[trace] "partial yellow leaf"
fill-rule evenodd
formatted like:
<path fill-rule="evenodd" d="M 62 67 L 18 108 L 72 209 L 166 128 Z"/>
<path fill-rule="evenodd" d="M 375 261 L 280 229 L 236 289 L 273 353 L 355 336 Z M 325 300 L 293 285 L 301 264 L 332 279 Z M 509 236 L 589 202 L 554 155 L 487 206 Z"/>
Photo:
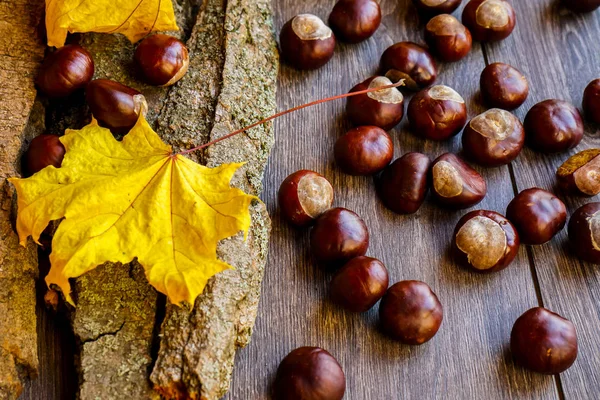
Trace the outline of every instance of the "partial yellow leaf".
<path fill-rule="evenodd" d="M 52 242 L 51 269 L 46 279 L 48 285 L 57 284 L 71 303 L 69 278 L 77 277 L 107 261 L 126 263 L 137 257 L 151 285 L 164 294 L 176 305 L 186 300 L 190 305 L 202 291 L 210 277 L 232 267 L 216 258 L 217 242 L 241 231 L 247 232 L 251 222 L 248 205 L 256 198 L 230 186 L 230 180 L 241 164 L 226 164 L 213 169 L 197 164 L 181 155 L 173 155 L 171 147 L 164 143 L 141 117 L 137 124 L 121 142 L 116 141 L 109 130 L 99 126 L 96 121 L 80 130 L 68 130 L 61 140 L 67 150 L 61 168 L 47 167 L 30 178 L 9 180 L 15 185 L 18 196 L 17 231 L 23 245 L 31 235 L 36 242 L 50 221 L 63 218 Z"/>
<path fill-rule="evenodd" d="M 81 32 L 120 33 L 126 36 L 131 42 L 136 42 L 152 31 L 178 30 L 171 0 L 46 0 L 46 27 L 49 46 L 63 47 L 68 32 Z"/>

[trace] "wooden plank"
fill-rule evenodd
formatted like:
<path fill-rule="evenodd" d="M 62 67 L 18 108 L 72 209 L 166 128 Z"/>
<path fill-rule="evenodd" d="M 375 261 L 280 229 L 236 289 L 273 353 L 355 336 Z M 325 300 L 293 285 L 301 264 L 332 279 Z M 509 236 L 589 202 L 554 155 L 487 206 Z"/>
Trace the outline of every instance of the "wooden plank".
<path fill-rule="evenodd" d="M 490 62 L 502 61 L 517 66 L 530 79 L 531 93 L 529 99 L 516 113 L 521 119 L 535 103 L 545 99 L 554 98 L 570 101 L 580 108 L 584 88 L 591 79 L 600 77 L 600 11 L 583 15 L 573 14 L 559 6 L 552 0 L 513 1 L 519 20 L 517 29 L 509 39 L 502 43 L 487 47 Z M 573 367 L 560 376 L 566 398 L 597 398 L 600 388 L 600 343 L 597 334 L 600 323 L 600 271 L 596 266 L 576 260 L 569 249 L 566 229 L 547 245 L 532 247 L 533 260 L 539 279 L 543 301 L 546 307 L 573 321 L 578 331 L 579 345 L 579 356 Z M 568 153 L 546 156 L 527 150 L 515 161 L 514 166 L 517 185 L 520 190 L 535 186 L 551 190 L 555 187 L 555 171 L 570 155 L 587 148 L 600 146 L 600 130 L 598 126 L 587 125 L 585 138 L 579 146 Z M 569 197 L 557 193 L 566 203 L 570 214 L 586 202 L 599 201 L 598 197 L 587 199 Z M 522 312 L 527 308 L 523 303 Z"/>

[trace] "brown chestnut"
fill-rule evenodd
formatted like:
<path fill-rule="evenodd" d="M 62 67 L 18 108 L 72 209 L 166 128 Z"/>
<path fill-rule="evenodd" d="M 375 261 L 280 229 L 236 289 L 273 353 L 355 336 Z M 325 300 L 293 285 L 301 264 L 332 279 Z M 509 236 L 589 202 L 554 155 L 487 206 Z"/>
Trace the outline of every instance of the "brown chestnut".
<path fill-rule="evenodd" d="M 507 164 L 514 160 L 520 153 L 524 145 L 525 139 L 525 134 L 523 126 L 517 117 L 507 111 L 497 108 L 493 108 L 473 118 L 467 125 L 463 132 L 462 137 L 463 150 L 469 159 L 483 166 L 490 167 L 495 167 Z"/>
<path fill-rule="evenodd" d="M 517 69 L 507 64 L 501 63 L 492 63 L 483 70 L 480 77 L 480 86 L 482 98 L 486 104 L 492 107 L 508 110 L 512 110 L 517 108 L 523 104 L 527 98 L 529 93 L 529 86 L 526 77 Z"/>
<path fill-rule="evenodd" d="M 382 328 L 392 339 L 411 345 L 420 345 L 432 339 L 440 328 L 443 318 L 443 308 L 438 298 L 428 285 L 423 282 L 411 280 L 398 282 L 389 288 L 381 301 L 379 311 Z"/>
<path fill-rule="evenodd" d="M 458 8 L 463 0 L 413 0 L 413 3 L 419 12 L 425 16 L 433 16 L 441 14 L 450 14 Z"/>
<path fill-rule="evenodd" d="M 310 243 L 312 252 L 315 258 L 322 268 L 329 270 L 337 270 L 353 258 L 365 255 L 369 245 L 369 235 L 368 230 L 363 220 L 355 213 L 344 208 L 333 208 L 323 213 L 316 221 L 314 226 L 311 231 Z"/>
<path fill-rule="evenodd" d="M 575 12 L 582 13 L 592 12 L 600 7 L 600 0 L 564 0 L 563 3 L 571 10 Z"/>
<path fill-rule="evenodd" d="M 459 133 L 465 125 L 467 118 L 467 110 L 464 99 L 454 90 L 447 86 L 441 85 L 437 85 L 421 91 L 414 95 L 409 103 L 407 114 L 411 129 L 414 133 L 423 138 L 440 141 L 445 140 Z"/>
<path fill-rule="evenodd" d="M 60 48 L 46 57 L 41 67 L 39 75 L 37 76 L 36 83 L 40 90 L 49 97 L 65 97 L 77 90 L 85 87 L 92 79 L 94 72 L 94 64 L 90 53 L 82 47 L 78 45 L 72 44 Z"/>
<path fill-rule="evenodd" d="M 316 16 L 311 14 L 300 14 L 293 18 L 284 25 L 280 33 L 280 45 L 283 59 L 290 65 L 295 68 L 301 70 L 310 70 L 319 68 L 327 63 L 333 56 L 336 41 L 335 36 L 330 28 L 326 26 L 322 20 Z"/>
<path fill-rule="evenodd" d="M 335 303 L 348 310 L 354 312 L 364 312 L 372 308 L 375 304 L 385 293 L 388 287 L 389 281 L 387 269 L 382 262 L 374 258 L 361 256 L 352 259 L 341 269 L 337 272 L 330 284 L 330 291 L 332 299 Z"/>
<path fill-rule="evenodd" d="M 46 167 L 51 165 L 57 168 L 61 166 L 65 153 L 65 149 L 58 136 L 57 135 L 43 134 L 34 138 L 31 142 L 24 156 L 24 165 L 26 172 L 30 175 L 38 172 Z"/>
<path fill-rule="evenodd" d="M 566 101 L 556 100 L 546 100 L 537 104 L 529 110 L 524 121 L 524 126 L 528 145 L 535 150 L 545 153 L 553 153 L 566 151 L 578 145 L 583 138 L 584 132 L 583 122 L 580 114 L 576 107 Z"/>
<path fill-rule="evenodd" d="M 377 182 L 377 188 L 379 196 L 386 207 L 395 213 L 404 214 L 409 214 L 414 213 L 420 208 L 424 201 L 429 188 L 429 168 L 431 164 L 429 157 L 420 153 L 412 152 L 404 155 L 400 158 L 396 160 L 384 170 Z"/>
<path fill-rule="evenodd" d="M 189 56 L 188 51 L 184 43 L 174 37 L 163 34 L 155 34 L 144 38 L 137 47 L 134 54 L 134 59 L 141 74 L 146 82 L 152 85 L 159 86 L 168 86 L 172 85 L 181 79 L 187 71 L 189 66 Z"/>
<path fill-rule="evenodd" d="M 589 83 L 584 92 L 583 99 L 583 107 L 585 115 L 588 120 L 597 124 L 600 124 L 600 79 L 596 79 Z"/>
<path fill-rule="evenodd" d="M 341 400 L 344 396 L 346 385 L 344 372 L 335 358 L 328 351 L 317 347 L 301 347 L 292 351 L 283 359 L 278 368 L 274 384 L 274 400 Z"/>
<path fill-rule="evenodd" d="M 483 42 L 494 41 L 499 41 L 508 37 L 514 29 L 516 22 L 516 15 L 514 10 L 510 3 L 505 0 L 470 0 L 463 10 L 462 19 L 463 24 L 470 30 L 474 40 Z"/>
<path fill-rule="evenodd" d="M 445 153 L 436 159 L 432 164 L 431 170 L 432 192 L 434 199 L 441 205 L 457 209 L 462 209 L 471 207 L 482 201 L 487 192 L 487 186 L 485 181 L 481 175 L 456 155 L 449 153 Z"/>
<path fill-rule="evenodd" d="M 588 149 L 576 154 L 570 158 L 564 163 L 559 168 L 556 173 L 559 185 L 565 191 L 571 193 L 588 196 L 594 196 L 600 193 L 600 149 Z"/>
<path fill-rule="evenodd" d="M 425 40 L 432 52 L 440 59 L 447 62 L 452 62 L 457 61 L 463 58 L 470 52 L 472 45 L 472 38 L 468 29 L 457 19 L 453 16 L 448 14 L 442 14 L 432 18 L 427 24 L 425 28 Z"/>
<path fill-rule="evenodd" d="M 372 125 L 381 128 L 386 131 L 391 129 L 401 121 L 404 114 L 404 98 L 401 92 L 396 88 L 390 88 L 350 97 L 347 99 L 346 111 L 348 117 L 353 124 L 357 126 L 366 125 Z M 353 92 L 387 86 L 393 84 L 388 78 L 380 76 L 372 77 L 361 83 L 353 87 L 350 92 Z"/>
<path fill-rule="evenodd" d="M 278 196 L 279 205 L 282 216 L 290 223 L 297 226 L 305 226 L 313 223 L 316 218 L 331 207 L 334 197 L 332 185 L 325 177 L 313 171 L 307 170 L 300 170 L 290 175 L 284 180 L 279 189 Z"/>
<path fill-rule="evenodd" d="M 337 38 L 349 43 L 357 43 L 367 39 L 372 36 L 379 26 L 381 21 L 381 10 L 377 1 L 373 0 L 339 0 L 335 5 L 329 17 L 329 24 Z"/>
<path fill-rule="evenodd" d="M 541 307 L 536 307 L 527 311 L 517 319 L 512 328 L 510 345 L 513 356 L 517 362 L 527 369 L 544 374 L 559 374 L 566 370 L 575 362 L 578 352 L 578 343 L 576 330 L 572 322 L 551 311 Z"/>
<path fill-rule="evenodd" d="M 352 129 L 338 139 L 335 145 L 334 150 L 335 159 L 338 166 L 347 174 L 357 176 L 361 176 L 372 175 L 380 171 L 388 165 L 392 159 L 393 155 L 393 143 L 389 135 L 383 129 L 373 126 L 363 126 Z"/>
<path fill-rule="evenodd" d="M 569 221 L 568 230 L 569 239 L 576 255 L 582 260 L 596 264 L 600 264 L 600 202 L 593 202 L 585 205 L 576 210 Z"/>
<path fill-rule="evenodd" d="M 423 47 L 411 42 L 399 42 L 387 48 L 381 57 L 380 66 L 381 73 L 394 82 L 404 79 L 406 88 L 413 91 L 417 91 L 433 84 L 437 76 L 437 68 L 435 62 L 427 50 Z"/>
<path fill-rule="evenodd" d="M 507 208 L 506 215 L 516 228 L 522 243 L 530 245 L 537 245 L 546 243 L 550 240 L 559 232 L 563 229 L 566 223 L 567 215 L 566 208 L 563 202 L 550 192 L 537 188 L 531 188 L 522 191 L 510 202 Z"/>
<path fill-rule="evenodd" d="M 477 210 L 468 213 L 460 219 L 454 232 L 453 243 L 453 252 L 458 263 L 475 271 L 485 273 L 497 272 L 507 267 L 514 259 L 518 253 L 520 242 L 519 236 L 514 226 L 502 215 L 493 211 Z"/>

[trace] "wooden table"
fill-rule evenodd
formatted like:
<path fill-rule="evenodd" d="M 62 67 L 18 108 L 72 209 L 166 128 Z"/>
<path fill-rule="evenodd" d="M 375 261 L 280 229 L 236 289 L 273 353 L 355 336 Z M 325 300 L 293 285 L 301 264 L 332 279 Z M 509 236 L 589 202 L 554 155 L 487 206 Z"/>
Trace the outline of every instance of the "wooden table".
<path fill-rule="evenodd" d="M 249 400 L 266 398 L 279 361 L 292 349 L 306 345 L 325 347 L 341 362 L 347 377 L 347 400 L 413 399 L 564 399 L 600 399 L 600 268 L 575 260 L 568 247 L 566 229 L 550 243 L 533 247 L 523 246 L 512 266 L 497 274 L 480 275 L 461 269 L 451 260 L 448 250 L 455 224 L 465 212 L 448 212 L 427 201 L 416 215 L 398 216 L 385 209 L 376 196 L 371 178 L 345 176 L 334 165 L 332 151 L 336 138 L 350 128 L 344 116 L 344 101 L 338 101 L 283 117 L 276 122 L 277 140 L 266 175 L 264 199 L 272 216 L 274 226 L 260 309 L 252 343 L 239 353 L 229 399 Z M 377 307 L 363 315 L 350 314 L 331 304 L 327 297 L 329 276 L 318 269 L 310 259 L 308 232 L 291 229 L 282 219 L 276 207 L 276 191 L 285 176 L 299 169 L 311 169 L 324 174 L 334 185 L 337 205 L 359 212 L 370 229 L 371 243 L 368 255 L 381 259 L 389 269 L 391 282 L 414 278 L 429 283 L 444 305 L 444 322 L 436 338 L 419 347 L 408 347 L 389 340 L 378 331 Z M 522 120 L 530 107 L 542 100 L 555 97 L 580 105 L 586 83 L 600 76 L 600 12 L 577 16 L 564 10 L 553 0 L 513 1 L 518 20 L 514 33 L 503 42 L 481 45 L 475 42 L 470 56 L 456 64 L 441 64 L 438 82 L 455 88 L 468 101 L 470 118 L 485 110 L 478 93 L 480 71 L 489 63 L 499 61 L 515 65 L 530 79 L 531 93 L 526 103 L 515 112 Z M 392 43 L 407 40 L 423 42 L 423 26 L 409 0 L 382 0 L 383 23 L 372 39 L 357 45 L 338 45 L 335 56 L 325 67 L 313 72 L 298 72 L 283 65 L 280 76 L 278 103 L 281 110 L 312 100 L 348 91 L 355 84 L 376 73 L 380 55 Z M 540 304 L 570 319 L 577 327 L 580 353 L 574 366 L 558 377 L 533 374 L 515 365 L 507 348 L 513 321 L 526 310 Z M 600 146 L 600 128 L 588 124 L 584 141 L 569 154 L 541 155 L 526 149 L 511 166 L 494 169 L 478 169 L 488 182 L 489 194 L 478 207 L 503 213 L 516 192 L 534 186 L 552 190 L 555 184 L 554 171 L 569 155 L 586 148 Z M 52 371 L 59 346 L 69 345 L 69 339 L 52 338 L 42 350 L 42 382 L 29 389 L 23 398 L 59 399 L 38 388 L 66 387 L 74 375 Z M 446 151 L 461 152 L 460 137 L 441 144 L 422 140 L 409 133 L 405 119 L 392 133 L 397 157 L 409 151 L 421 151 L 434 158 Z M 326 19 L 335 1 L 275 0 L 276 30 L 298 13 L 309 12 Z M 561 196 L 571 212 L 590 200 Z"/>

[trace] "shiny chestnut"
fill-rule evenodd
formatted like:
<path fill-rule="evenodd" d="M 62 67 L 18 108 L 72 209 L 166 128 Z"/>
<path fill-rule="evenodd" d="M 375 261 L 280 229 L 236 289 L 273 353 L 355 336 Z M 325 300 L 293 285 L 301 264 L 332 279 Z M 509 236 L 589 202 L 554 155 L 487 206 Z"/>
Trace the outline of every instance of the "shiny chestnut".
<path fill-rule="evenodd" d="M 404 98 L 401 92 L 396 88 L 388 88 L 354 96 L 348 98 L 346 108 L 346 113 L 350 121 L 356 126 L 367 125 L 371 125 L 376 126 L 386 131 L 391 129 L 401 121 L 404 115 Z M 387 77 L 377 76 L 368 79 L 352 88 L 350 92 L 354 92 L 387 86 L 393 84 Z"/>
<path fill-rule="evenodd" d="M 600 148 L 585 150 L 571 157 L 559 167 L 556 174 L 559 185 L 565 192 L 587 196 L 594 196 L 600 193 Z"/>
<path fill-rule="evenodd" d="M 483 42 L 503 40 L 511 34 L 516 24 L 516 15 L 514 9 L 508 1 L 502 0 L 471 0 L 464 8 L 462 16 L 462 22 L 470 31 L 474 40 Z"/>
<path fill-rule="evenodd" d="M 52 165 L 57 168 L 61 166 L 65 153 L 65 148 L 57 135 L 43 134 L 34 138 L 31 142 L 24 156 L 24 164 L 27 174 L 31 175 L 36 173 L 48 166 Z"/>
<path fill-rule="evenodd" d="M 441 14 L 450 14 L 456 10 L 460 5 L 463 0 L 413 0 L 413 3 L 419 12 L 424 16 L 429 17 Z"/>
<path fill-rule="evenodd" d="M 553 153 L 566 151 L 578 145 L 583 138 L 584 132 L 584 125 L 580 114 L 576 107 L 566 101 L 556 100 L 546 100 L 537 104 L 529 110 L 525 118 L 524 125 L 528 145 L 535 150 L 544 153 Z"/>
<path fill-rule="evenodd" d="M 274 384 L 273 392 L 275 400 L 341 400 L 344 396 L 346 385 L 344 372 L 335 358 L 324 349 L 316 347 L 301 347 L 292 351 L 283 359 L 278 368 Z"/>
<path fill-rule="evenodd" d="M 334 150 L 335 159 L 337 164 L 345 173 L 356 176 L 361 176 L 372 175 L 384 169 L 391 161 L 393 157 L 393 143 L 389 135 L 381 128 L 374 126 L 363 126 L 352 129 L 338 139 L 335 145 Z"/>
<path fill-rule="evenodd" d="M 515 360 L 525 368 L 543 374 L 558 374 L 564 372 L 575 362 L 578 352 L 578 343 L 576 330 L 572 322 L 553 312 L 541 307 L 536 307 L 529 310 L 519 317 L 514 324 L 511 333 L 510 348 Z"/>
<path fill-rule="evenodd" d="M 568 230 L 569 239 L 573 249 L 578 258 L 585 261 L 596 264 L 600 264 L 600 202 L 593 202 L 585 205 L 576 210 L 569 221 Z"/>
<path fill-rule="evenodd" d="M 409 104 L 407 111 L 407 115 L 410 125 L 411 130 L 417 135 L 423 138 L 440 141 L 448 139 L 460 132 L 464 126 L 467 120 L 467 109 L 464 99 L 453 89 L 447 86 L 441 85 L 436 85 L 423 90 L 414 95 Z"/>
<path fill-rule="evenodd" d="M 510 221 L 500 214 L 493 211 L 477 210 L 467 214 L 460 219 L 454 232 L 453 243 L 453 252 L 458 263 L 463 266 L 478 272 L 486 273 L 497 272 L 507 267 L 514 259 L 518 253 L 520 242 L 519 236 L 515 228 Z"/>
<path fill-rule="evenodd" d="M 464 152 L 469 159 L 480 165 L 488 167 L 495 167 L 507 164 L 514 160 L 521 153 L 525 140 L 525 134 L 523 126 L 517 117 L 505 110 L 495 108 L 487 111 L 473 118 L 467 125 L 462 134 L 462 142 Z"/>
<path fill-rule="evenodd" d="M 386 207 L 392 211 L 399 214 L 411 214 L 416 212 L 420 208 L 424 201 L 430 185 L 429 178 L 429 170 L 431 163 L 429 157 L 420 153 L 412 152 L 404 155 L 400 158 L 396 160 L 384 170 L 377 182 L 377 188 L 379 196 Z"/>
<path fill-rule="evenodd" d="M 575 12 L 582 13 L 592 12 L 600 7 L 600 0 L 564 0 L 563 3 L 571 10 Z"/>
<path fill-rule="evenodd" d="M 339 0 L 335 5 L 329 17 L 329 25 L 334 32 L 337 38 L 349 43 L 357 43 L 367 39 L 372 36 L 379 26 L 381 21 L 381 10 L 377 1 L 373 0 Z"/>
<path fill-rule="evenodd" d="M 36 79 L 36 84 L 43 93 L 50 97 L 66 97 L 77 90 L 85 87 L 92 79 L 94 72 L 94 64 L 90 53 L 82 47 L 78 45 L 72 44 L 60 48 L 46 57 L 41 67 L 40 72 Z"/>
<path fill-rule="evenodd" d="M 494 63 L 487 66 L 482 72 L 480 78 L 480 86 L 482 98 L 486 104 L 492 107 L 508 110 L 512 110 L 517 108 L 523 104 L 527 98 L 529 93 L 529 85 L 525 76 L 517 69 L 507 64 L 501 63 Z"/>
<path fill-rule="evenodd" d="M 432 193 L 435 200 L 440 204 L 449 208 L 462 209 L 471 207 L 482 201 L 487 192 L 487 186 L 485 181 L 481 175 L 456 155 L 449 153 L 445 153 L 433 161 L 431 169 Z"/>
<path fill-rule="evenodd" d="M 142 76 L 147 83 L 157 86 L 169 86 L 174 84 L 182 78 L 188 70 L 189 64 L 189 56 L 188 51 L 184 43 L 174 37 L 163 34 L 155 34 L 144 38 L 137 47 L 134 54 L 134 60 Z"/>
<path fill-rule="evenodd" d="M 331 281 L 330 288 L 331 297 L 334 302 L 347 310 L 354 312 L 365 312 L 372 308 L 375 304 L 385 293 L 388 287 L 389 281 L 388 273 L 386 268 L 381 261 L 374 258 L 361 256 L 352 259 L 339 270 Z"/>
<path fill-rule="evenodd" d="M 399 42 L 387 48 L 381 57 L 380 66 L 381 73 L 394 82 L 404 79 L 406 88 L 413 91 L 417 91 L 433 84 L 437 76 L 437 67 L 435 62 L 427 50 L 423 47 L 411 42 Z"/>
<path fill-rule="evenodd" d="M 330 28 L 326 26 L 322 20 L 316 16 L 311 14 L 300 14 L 293 18 L 284 25 L 280 33 L 280 44 L 282 56 L 285 61 L 294 68 L 302 70 L 310 70 L 319 68 L 324 65 L 332 58 L 335 47 L 335 36 Z"/>
<path fill-rule="evenodd" d="M 443 308 L 438 298 L 428 285 L 423 282 L 411 280 L 399 282 L 390 287 L 382 299 L 379 309 L 380 320 L 384 332 L 392 338 L 405 344 L 420 345 L 432 339 L 440 328 L 443 318 Z"/>
<path fill-rule="evenodd" d="M 600 124 L 600 79 L 596 79 L 589 83 L 584 92 L 583 99 L 583 107 L 585 115 L 588 120 L 597 124 Z"/>
<path fill-rule="evenodd" d="M 278 196 L 279 205 L 282 216 L 290 223 L 297 226 L 306 226 L 312 224 L 317 217 L 330 208 L 333 202 L 334 195 L 332 186 L 326 178 L 316 172 L 308 170 L 300 170 L 290 175 L 284 180 L 279 189 Z"/>
<path fill-rule="evenodd" d="M 468 29 L 457 19 L 453 16 L 448 14 L 442 14 L 432 18 L 427 24 L 425 28 L 425 40 L 433 54 L 443 61 L 452 62 L 463 59 L 470 51 L 472 47 L 472 38 Z"/>

